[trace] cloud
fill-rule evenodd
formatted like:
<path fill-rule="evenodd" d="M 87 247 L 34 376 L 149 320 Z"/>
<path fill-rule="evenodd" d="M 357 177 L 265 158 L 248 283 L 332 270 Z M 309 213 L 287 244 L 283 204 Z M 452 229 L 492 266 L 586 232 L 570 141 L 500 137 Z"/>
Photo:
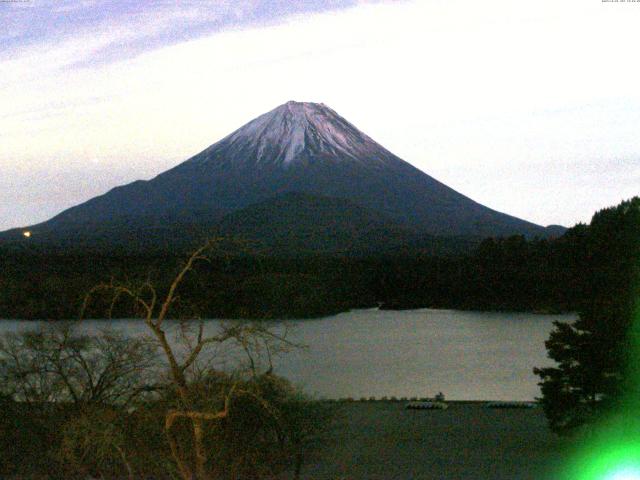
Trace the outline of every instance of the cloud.
<path fill-rule="evenodd" d="M 0 212 L 0 229 L 35 221 L 127 181 L 150 177 L 197 152 L 259 114 L 291 99 L 325 102 L 394 153 L 483 204 L 541 223 L 571 223 L 589 218 L 594 209 L 614 202 L 638 189 L 630 184 L 634 159 L 640 158 L 640 95 L 637 85 L 640 69 L 634 60 L 640 4 L 600 4 L 582 0 L 521 2 L 502 0 L 487 2 L 425 0 L 400 2 L 281 2 L 264 2 L 104 2 L 88 3 L 77 8 L 74 2 L 44 4 L 12 24 L 13 36 L 0 61 L 0 170 L 11 175 L 0 175 L 1 203 L 17 205 L 11 217 Z M 603 181 L 596 174 L 618 159 L 629 159 Z M 48 191 L 52 198 L 46 209 L 40 201 Z M 53 198 L 54 187 L 70 194 Z M 8 181 L 22 185 L 19 189 L 7 187 Z M 0 3 L 0 14 L 9 11 Z"/>
<path fill-rule="evenodd" d="M 0 18 L 6 28 L 0 34 L 4 48 L 0 54 L 6 58 L 21 55 L 26 49 L 67 51 L 69 47 L 65 42 L 72 38 L 89 42 L 85 54 L 78 56 L 77 60 L 82 66 L 84 59 L 90 62 L 108 62 L 120 60 L 147 51 L 231 29 L 270 25 L 294 14 L 307 14 L 344 9 L 359 4 L 354 0 L 333 0 L 329 1 L 311 0 L 292 2 L 288 0 L 190 0 L 178 2 L 132 2 L 123 0 L 59 1 L 45 1 L 5 4 L 0 11 Z M 78 54 L 77 49 L 72 49 L 73 54 Z"/>

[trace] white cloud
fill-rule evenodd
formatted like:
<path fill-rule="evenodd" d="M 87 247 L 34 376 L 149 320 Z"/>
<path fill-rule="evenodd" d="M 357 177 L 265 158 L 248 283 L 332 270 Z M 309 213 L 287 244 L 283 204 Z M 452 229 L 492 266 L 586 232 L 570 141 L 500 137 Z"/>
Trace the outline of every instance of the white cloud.
<path fill-rule="evenodd" d="M 393 152 L 444 182 L 488 206 L 541 223 L 569 223 L 588 219 L 594 210 L 640 191 L 627 181 L 635 170 L 633 164 L 604 179 L 580 176 L 587 166 L 594 168 L 620 158 L 640 161 L 640 96 L 637 83 L 640 69 L 635 61 L 640 4 L 611 4 L 579 0 L 520 2 L 501 0 L 483 2 L 429 0 L 369 5 L 331 13 L 291 17 L 285 22 L 267 27 L 229 31 L 164 47 L 119 62 L 72 65 L 116 41 L 164 27 L 143 22 L 109 33 L 65 39 L 46 50 L 24 49 L 18 58 L 0 62 L 0 169 L 23 180 L 27 177 L 40 196 L 59 188 L 70 193 L 51 200 L 48 212 L 34 193 L 18 194 L 0 177 L 1 202 L 22 206 L 8 218 L 0 211 L 0 228 L 32 222 L 121 183 L 150 176 L 195 153 L 257 115 L 291 99 L 325 102 Z M 75 190 L 79 177 L 96 179 Z"/>

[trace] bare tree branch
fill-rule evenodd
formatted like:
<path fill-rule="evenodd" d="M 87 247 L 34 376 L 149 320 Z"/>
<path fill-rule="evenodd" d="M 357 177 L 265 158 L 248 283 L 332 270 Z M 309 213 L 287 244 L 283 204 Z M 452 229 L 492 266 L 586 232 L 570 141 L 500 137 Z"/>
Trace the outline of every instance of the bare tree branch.
<path fill-rule="evenodd" d="M 212 247 L 218 240 L 216 239 L 212 239 L 192 253 L 192 254 L 187 261 L 184 266 L 175 278 L 170 286 L 169 291 L 162 305 L 156 321 L 157 326 L 160 327 L 165 318 L 170 306 L 173 301 L 176 290 L 181 283 L 185 275 L 192 269 L 195 261 L 207 259 L 201 254 Z"/>

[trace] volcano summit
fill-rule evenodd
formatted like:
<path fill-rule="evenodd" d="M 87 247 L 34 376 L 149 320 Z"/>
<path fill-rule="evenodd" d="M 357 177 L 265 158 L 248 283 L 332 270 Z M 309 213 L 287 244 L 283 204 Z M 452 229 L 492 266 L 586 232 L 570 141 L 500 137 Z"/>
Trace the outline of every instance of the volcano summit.
<path fill-rule="evenodd" d="M 36 239 L 40 233 L 52 238 L 58 232 L 88 232 L 96 226 L 120 225 L 112 230 L 114 235 L 124 227 L 130 232 L 154 225 L 188 224 L 193 225 L 216 225 L 229 215 L 237 222 L 246 217 L 237 213 L 265 203 L 285 208 L 298 198 L 315 197 L 315 203 L 331 200 L 332 209 L 336 209 L 336 200 L 345 201 L 349 211 L 366 211 L 369 218 L 378 218 L 401 228 L 427 235 L 486 237 L 517 234 L 546 237 L 551 233 L 548 229 L 488 208 L 453 190 L 391 153 L 324 104 L 295 102 L 290 101 L 258 117 L 190 159 L 148 181 L 138 181 L 119 187 L 63 212 L 46 222 L 28 228 Z M 260 211 L 271 217 L 261 219 L 267 224 L 280 215 L 277 208 Z M 285 215 L 290 221 L 287 227 L 291 232 L 297 229 L 295 215 Z M 290 202 L 273 201 L 284 195 Z"/>

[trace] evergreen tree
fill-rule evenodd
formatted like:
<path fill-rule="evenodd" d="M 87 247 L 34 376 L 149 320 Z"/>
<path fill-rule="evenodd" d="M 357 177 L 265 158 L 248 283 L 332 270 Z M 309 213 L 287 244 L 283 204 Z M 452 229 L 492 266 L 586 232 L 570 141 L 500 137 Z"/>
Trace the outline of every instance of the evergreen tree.
<path fill-rule="evenodd" d="M 578 320 L 569 324 L 557 322 L 546 344 L 549 357 L 557 362 L 557 367 L 533 369 L 541 378 L 542 404 L 551 428 L 558 433 L 567 433 L 602 416 L 605 412 L 619 405 L 636 383 L 638 369 L 633 367 L 639 360 L 630 358 L 639 352 L 634 325 L 637 304 L 640 257 L 640 198 L 636 197 L 617 206 L 597 212 L 586 232 L 586 241 L 583 237 L 574 246 L 583 263 L 581 288 L 585 290 Z"/>

